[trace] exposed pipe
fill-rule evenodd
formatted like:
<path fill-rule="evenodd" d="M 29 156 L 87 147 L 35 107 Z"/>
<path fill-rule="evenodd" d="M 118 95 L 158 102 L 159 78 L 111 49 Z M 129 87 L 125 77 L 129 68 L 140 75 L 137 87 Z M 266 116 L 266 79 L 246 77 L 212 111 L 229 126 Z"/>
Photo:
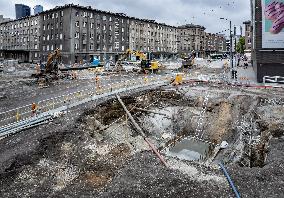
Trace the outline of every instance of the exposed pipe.
<path fill-rule="evenodd" d="M 142 129 L 137 123 L 134 119 L 130 112 L 129 112 L 127 108 L 121 99 L 117 94 L 116 96 L 117 98 L 120 103 L 128 116 L 130 120 L 136 129 L 144 139 L 146 142 L 150 147 L 153 151 L 158 157 L 163 164 L 164 164 L 166 168 L 167 166 L 167 164 L 163 158 L 160 154 L 155 147 L 146 136 Z"/>
<path fill-rule="evenodd" d="M 226 177 L 229 183 L 235 194 L 237 198 L 240 198 L 241 197 L 231 178 L 226 169 L 224 165 L 220 162 L 219 164 L 218 162 L 218 164 Z"/>

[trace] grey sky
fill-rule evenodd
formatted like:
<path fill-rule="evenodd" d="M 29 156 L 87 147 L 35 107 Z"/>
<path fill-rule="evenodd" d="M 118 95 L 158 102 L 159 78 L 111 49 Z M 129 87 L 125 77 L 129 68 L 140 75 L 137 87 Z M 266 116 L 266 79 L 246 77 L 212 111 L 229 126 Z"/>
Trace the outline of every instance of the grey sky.
<path fill-rule="evenodd" d="M 44 6 L 44 10 L 53 8 L 57 5 L 62 5 L 70 3 L 79 4 L 85 6 L 91 6 L 98 9 L 115 12 L 123 12 L 130 16 L 141 18 L 154 19 L 159 22 L 163 22 L 170 25 L 179 25 L 187 23 L 192 23 L 205 26 L 208 32 L 216 33 L 229 28 L 229 23 L 218 18 L 223 17 L 233 20 L 232 23 L 238 26 L 242 25 L 242 21 L 250 20 L 250 9 L 249 0 L 75 0 L 71 1 L 63 0 L 59 1 L 49 0 L 0 0 L 0 14 L 2 14 L 6 17 L 15 18 L 15 12 L 14 3 L 22 3 L 32 7 L 37 4 L 40 4 Z"/>

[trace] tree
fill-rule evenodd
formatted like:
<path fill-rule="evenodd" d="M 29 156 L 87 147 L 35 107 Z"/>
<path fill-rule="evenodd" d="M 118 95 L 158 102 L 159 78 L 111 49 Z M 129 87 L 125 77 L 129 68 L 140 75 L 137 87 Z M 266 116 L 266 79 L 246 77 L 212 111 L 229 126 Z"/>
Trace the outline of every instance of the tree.
<path fill-rule="evenodd" d="M 237 44 L 236 49 L 237 52 L 243 54 L 245 49 L 245 38 L 244 37 L 240 37 L 240 38 Z"/>

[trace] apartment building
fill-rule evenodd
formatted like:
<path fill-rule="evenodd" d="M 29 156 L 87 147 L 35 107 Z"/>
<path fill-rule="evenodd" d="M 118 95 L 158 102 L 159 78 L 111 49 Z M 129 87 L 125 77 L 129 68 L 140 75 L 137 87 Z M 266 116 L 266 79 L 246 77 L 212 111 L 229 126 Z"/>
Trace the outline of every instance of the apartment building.
<path fill-rule="evenodd" d="M 251 29 L 252 29 L 251 25 L 251 21 L 246 21 L 242 23 L 245 25 L 245 50 L 250 51 L 251 51 L 251 47 L 253 46 L 251 46 L 252 40 L 252 33 Z"/>
<path fill-rule="evenodd" d="M 211 55 L 209 54 L 216 53 L 225 52 L 227 51 L 226 46 L 226 40 L 225 35 L 219 34 L 205 33 L 205 50 L 206 56 Z"/>
<path fill-rule="evenodd" d="M 178 51 L 181 53 L 190 53 L 194 50 L 200 58 L 205 56 L 205 27 L 198 25 L 191 24 L 187 24 L 182 26 L 177 27 L 178 31 Z"/>
<path fill-rule="evenodd" d="M 5 22 L 0 24 L 0 58 L 8 59 L 9 58 L 18 59 L 21 61 L 28 61 L 30 62 L 39 60 L 40 56 L 40 49 L 39 51 L 40 43 L 40 28 L 41 20 L 39 15 L 34 15 L 36 16 L 32 16 L 16 20 Z"/>
<path fill-rule="evenodd" d="M 94 57 L 98 58 L 102 61 L 111 60 L 116 61 L 120 55 L 125 53 L 127 49 L 136 50 L 151 54 L 153 57 L 168 56 L 179 53 L 189 53 L 195 50 L 200 57 L 204 57 L 205 53 L 206 43 L 205 28 L 199 25 L 188 24 L 183 26 L 176 27 L 157 22 L 153 20 L 140 19 L 133 17 L 129 17 L 122 13 L 113 13 L 72 4 L 66 4 L 40 13 L 36 15 L 22 18 L 8 22 L 4 22 L 0 23 L 0 58 L 14 58 L 19 60 L 32 62 L 47 61 L 48 54 L 59 48 L 61 51 L 63 63 L 69 64 L 86 62 L 90 62 Z"/>
<path fill-rule="evenodd" d="M 42 21 L 42 29 L 41 33 L 42 37 L 41 43 L 42 59 L 46 60 L 48 53 L 57 48 L 61 49 L 62 53 L 63 62 L 68 63 L 87 62 L 91 61 L 94 56 L 102 60 L 113 59 L 118 55 L 126 51 L 129 47 L 129 17 L 120 13 L 114 13 L 93 9 L 90 7 L 86 7 L 70 4 L 61 7 L 57 7 L 51 10 L 45 11 L 41 13 Z"/>
<path fill-rule="evenodd" d="M 130 27 L 129 31 L 130 31 L 129 35 L 130 39 L 129 46 L 130 49 L 145 52 L 149 52 L 152 54 L 157 56 L 162 55 L 169 55 L 178 53 L 177 44 L 177 39 L 178 33 L 176 28 L 162 23 L 158 23 L 153 20 L 146 20 L 134 18 L 130 18 Z"/>

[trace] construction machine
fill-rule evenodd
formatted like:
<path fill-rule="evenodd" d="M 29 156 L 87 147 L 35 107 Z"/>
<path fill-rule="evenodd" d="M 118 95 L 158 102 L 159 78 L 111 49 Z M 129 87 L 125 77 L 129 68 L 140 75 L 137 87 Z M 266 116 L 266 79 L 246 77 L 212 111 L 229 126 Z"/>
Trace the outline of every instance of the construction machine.
<path fill-rule="evenodd" d="M 36 66 L 37 68 L 37 73 L 33 75 L 33 76 L 37 78 L 39 83 L 44 85 L 49 81 L 58 79 L 59 63 L 60 65 L 61 59 L 61 53 L 60 49 L 57 48 L 54 52 L 48 54 L 47 60 L 46 64 L 41 64 Z"/>
<path fill-rule="evenodd" d="M 158 61 L 154 61 L 150 59 L 148 59 L 146 55 L 143 52 L 134 50 L 128 49 L 118 61 L 116 67 L 121 69 L 122 68 L 121 63 L 124 60 L 131 60 L 130 55 L 135 56 L 136 61 L 141 61 L 140 66 L 144 73 L 148 71 L 157 72 L 159 68 L 159 64 Z"/>
<path fill-rule="evenodd" d="M 191 56 L 183 56 L 182 59 L 183 59 L 182 64 L 183 68 L 191 68 L 193 66 L 195 57 L 196 57 L 196 53 L 194 51 L 189 55 Z"/>

